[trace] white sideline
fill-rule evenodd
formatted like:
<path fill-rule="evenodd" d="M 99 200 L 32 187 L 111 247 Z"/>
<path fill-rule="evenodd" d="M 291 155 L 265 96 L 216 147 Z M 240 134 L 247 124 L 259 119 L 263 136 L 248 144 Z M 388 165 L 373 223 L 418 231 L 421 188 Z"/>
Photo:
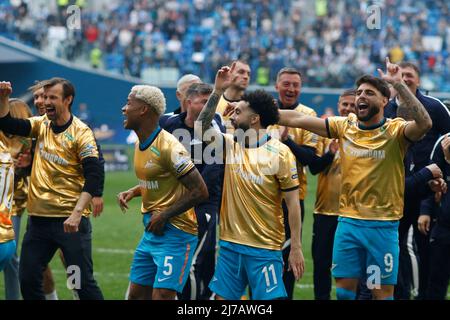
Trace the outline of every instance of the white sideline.
<path fill-rule="evenodd" d="M 93 251 L 101 253 L 118 254 L 129 254 L 133 255 L 134 254 L 134 250 L 128 249 L 121 249 L 103 248 L 93 248 Z"/>

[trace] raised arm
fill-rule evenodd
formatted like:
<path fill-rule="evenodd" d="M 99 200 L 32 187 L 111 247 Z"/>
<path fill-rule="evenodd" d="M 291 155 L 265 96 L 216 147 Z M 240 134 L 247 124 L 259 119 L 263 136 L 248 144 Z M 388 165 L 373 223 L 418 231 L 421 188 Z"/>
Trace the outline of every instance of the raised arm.
<path fill-rule="evenodd" d="M 225 90 L 228 88 L 231 83 L 231 74 L 235 66 L 234 62 L 231 68 L 225 66 L 218 70 L 215 80 L 214 89 L 207 102 L 203 108 L 194 126 L 195 136 L 203 138 L 203 135 L 210 127 L 216 111 L 218 103 Z M 206 143 L 210 143 L 212 141 L 206 141 Z"/>
<path fill-rule="evenodd" d="M 400 102 L 397 112 L 398 116 L 399 116 L 406 120 L 411 121 L 405 129 L 405 136 L 412 141 L 417 141 L 423 138 L 423 136 L 432 128 L 432 121 L 428 113 L 423 105 L 409 89 L 402 79 L 402 75 L 399 66 L 390 62 L 389 58 L 386 58 L 386 67 L 387 73 L 385 74 L 380 68 L 378 70 L 382 79 L 392 84 L 395 90 L 397 91 Z"/>
<path fill-rule="evenodd" d="M 16 119 L 11 117 L 10 114 L 9 98 L 12 92 L 12 87 L 10 82 L 0 82 L 0 130 L 6 133 L 11 134 L 22 136 L 29 136 L 31 132 L 31 124 L 29 120 L 25 119 Z"/>
<path fill-rule="evenodd" d="M 283 126 L 301 128 L 312 132 L 324 137 L 328 137 L 328 134 L 325 120 L 316 117 L 305 115 L 297 111 L 293 110 L 280 110 L 280 119 L 278 123 Z"/>
<path fill-rule="evenodd" d="M 10 111 L 9 102 L 9 98 L 12 92 L 12 87 L 10 82 L 0 82 L 0 118 L 2 118 L 6 116 Z"/>

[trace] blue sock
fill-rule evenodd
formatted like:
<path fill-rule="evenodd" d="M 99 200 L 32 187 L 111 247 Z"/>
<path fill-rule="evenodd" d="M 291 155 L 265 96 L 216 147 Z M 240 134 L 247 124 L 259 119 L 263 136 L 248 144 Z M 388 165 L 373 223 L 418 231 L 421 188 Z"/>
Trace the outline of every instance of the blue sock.
<path fill-rule="evenodd" d="M 394 297 L 392 296 L 388 297 L 387 297 L 382 300 L 394 300 Z"/>
<path fill-rule="evenodd" d="M 356 293 L 352 291 L 342 288 L 336 288 L 336 292 L 337 300 L 355 300 L 356 298 Z"/>

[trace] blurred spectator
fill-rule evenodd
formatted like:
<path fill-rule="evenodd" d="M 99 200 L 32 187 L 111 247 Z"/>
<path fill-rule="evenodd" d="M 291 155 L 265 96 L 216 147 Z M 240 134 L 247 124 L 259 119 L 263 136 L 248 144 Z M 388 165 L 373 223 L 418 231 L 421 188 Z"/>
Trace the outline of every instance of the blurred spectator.
<path fill-rule="evenodd" d="M 94 126 L 93 120 L 89 111 L 86 103 L 80 103 L 78 109 L 77 117 L 91 128 L 94 128 L 93 124 Z"/>
<path fill-rule="evenodd" d="M 90 53 L 90 59 L 91 67 L 96 69 L 100 67 L 101 66 L 102 56 L 102 51 L 97 47 L 96 47 L 92 49 Z"/>
<path fill-rule="evenodd" d="M 331 107 L 326 107 L 323 115 L 320 116 L 322 117 L 320 118 L 325 119 L 331 116 L 335 116 L 335 113 L 333 108 Z"/>

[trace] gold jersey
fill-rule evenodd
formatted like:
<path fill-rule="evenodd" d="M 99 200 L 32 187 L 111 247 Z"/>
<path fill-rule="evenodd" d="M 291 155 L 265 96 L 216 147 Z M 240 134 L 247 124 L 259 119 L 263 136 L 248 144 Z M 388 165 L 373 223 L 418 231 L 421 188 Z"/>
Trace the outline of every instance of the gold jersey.
<path fill-rule="evenodd" d="M 195 168 L 192 162 L 189 154 L 180 142 L 173 135 L 162 129 L 148 148 L 144 150 L 140 150 L 138 141 L 135 146 L 134 166 L 141 190 L 142 200 L 141 213 L 161 213 L 181 199 L 187 195 L 188 191 L 178 179 L 179 179 Z M 172 225 L 181 230 L 191 234 L 197 234 L 197 221 L 194 209 L 192 208 L 187 211 L 168 220 Z"/>
<path fill-rule="evenodd" d="M 15 240 L 15 236 L 13 228 L 11 219 L 13 198 L 14 188 L 14 167 L 13 160 L 9 151 L 7 147 L 0 140 L 0 243 L 4 243 L 11 240 Z"/>
<path fill-rule="evenodd" d="M 65 217 L 70 216 L 80 196 L 85 180 L 81 163 L 83 159 L 91 157 L 98 158 L 98 151 L 92 130 L 74 115 L 72 122 L 66 130 L 60 133 L 53 133 L 50 120 L 45 116 L 30 118 L 31 128 L 31 137 L 36 138 L 36 147 L 30 181 L 27 208 L 29 215 L 45 217 Z M 87 216 L 91 213 L 91 208 L 86 208 L 82 215 Z"/>
<path fill-rule="evenodd" d="M 29 176 L 22 176 L 16 177 L 20 169 L 16 169 L 16 174 L 14 186 L 14 197 L 12 209 L 12 216 L 21 215 L 26 207 L 26 202 L 28 194 Z M 0 139 L 9 151 L 13 159 L 18 159 L 20 153 L 22 153 L 31 149 L 32 143 L 31 139 L 29 138 L 17 136 L 7 136 L 2 132 L 0 132 Z"/>
<path fill-rule="evenodd" d="M 331 164 L 323 171 L 318 176 L 316 199 L 314 212 L 315 214 L 334 215 L 338 215 L 339 209 L 339 202 L 341 182 L 341 176 L 340 155 L 339 151 L 337 151 Z M 320 137 L 317 150 L 319 156 L 322 156 L 329 151 L 329 146 L 332 140 Z"/>
<path fill-rule="evenodd" d="M 359 127 L 357 118 L 355 114 L 351 114 L 347 117 L 327 117 L 327 128 L 330 137 L 339 139 L 341 160 L 342 180 L 339 211 L 341 216 L 358 219 L 373 220 L 399 220 L 403 214 L 403 201 L 405 181 L 403 161 L 408 145 L 404 132 L 408 122 L 400 118 L 392 119 L 386 119 L 384 124 L 374 129 L 364 130 Z"/>
<path fill-rule="evenodd" d="M 316 148 L 318 143 L 319 139 L 318 135 L 304 129 L 298 128 L 289 128 L 288 136 L 297 144 L 311 147 Z M 302 165 L 297 160 L 297 168 L 300 185 L 299 188 L 299 199 L 304 200 L 306 196 L 307 190 L 307 176 L 306 167 Z M 306 115 L 311 116 L 317 117 L 316 112 L 312 109 L 300 103 L 294 110 Z M 274 130 L 279 130 L 279 125 L 273 125 L 267 129 L 271 131 Z"/>
<path fill-rule="evenodd" d="M 226 161 L 223 188 L 223 192 L 220 215 L 220 239 L 231 242 L 258 248 L 281 250 L 285 237 L 283 214 L 281 205 L 282 199 L 282 192 L 298 188 L 298 180 L 295 159 L 289 148 L 276 139 L 271 139 L 258 147 L 252 148 L 244 148 L 240 143 L 236 143 L 233 136 L 226 134 L 224 139 L 227 147 Z"/>

